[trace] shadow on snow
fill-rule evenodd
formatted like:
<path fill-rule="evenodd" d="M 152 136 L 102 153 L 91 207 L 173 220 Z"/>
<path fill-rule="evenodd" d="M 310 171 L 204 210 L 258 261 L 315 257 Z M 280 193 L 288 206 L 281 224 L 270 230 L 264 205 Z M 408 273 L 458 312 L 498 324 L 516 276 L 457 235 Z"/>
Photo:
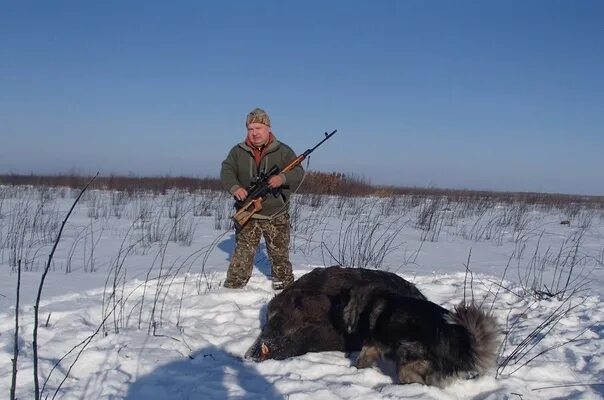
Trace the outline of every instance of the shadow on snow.
<path fill-rule="evenodd" d="M 201 399 L 283 399 L 284 397 L 276 391 L 272 384 L 256 370 L 255 363 L 244 361 L 240 358 L 214 346 L 210 346 L 199 350 L 192 354 L 190 358 L 175 361 L 159 367 L 147 375 L 140 377 L 130 385 L 125 400 Z"/>
<path fill-rule="evenodd" d="M 261 242 L 256 252 L 254 262 L 254 266 L 263 274 L 270 279 L 272 275 L 271 266 L 267 254 L 266 249 L 266 245 L 263 238 Z M 226 260 L 230 263 L 231 259 L 235 246 L 235 235 L 231 234 L 229 238 L 222 241 L 218 244 L 218 248 L 227 254 Z"/>

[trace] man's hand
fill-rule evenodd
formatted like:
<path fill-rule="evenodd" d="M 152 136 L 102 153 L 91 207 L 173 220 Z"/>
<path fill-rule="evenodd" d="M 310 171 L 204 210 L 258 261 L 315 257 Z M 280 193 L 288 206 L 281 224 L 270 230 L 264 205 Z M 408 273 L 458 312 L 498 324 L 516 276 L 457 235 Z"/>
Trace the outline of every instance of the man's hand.
<path fill-rule="evenodd" d="M 248 195 L 248 193 L 246 189 L 244 188 L 238 188 L 233 194 L 234 198 L 239 201 L 243 201 Z"/>
<path fill-rule="evenodd" d="M 272 189 L 280 187 L 284 183 L 284 179 L 280 176 L 282 175 L 276 175 L 270 177 L 267 183 L 270 189 L 271 188 Z"/>

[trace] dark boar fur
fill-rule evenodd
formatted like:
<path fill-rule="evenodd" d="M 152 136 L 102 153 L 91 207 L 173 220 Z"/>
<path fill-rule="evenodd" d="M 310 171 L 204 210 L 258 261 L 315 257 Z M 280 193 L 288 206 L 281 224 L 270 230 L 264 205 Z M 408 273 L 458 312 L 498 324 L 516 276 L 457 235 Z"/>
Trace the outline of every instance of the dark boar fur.
<path fill-rule="evenodd" d="M 384 356 L 395 361 L 399 383 L 419 383 L 428 385 L 443 386 L 452 379 L 460 377 L 465 378 L 482 374 L 495 365 L 499 331 L 497 322 L 493 316 L 473 304 L 456 306 L 452 313 L 442 307 L 423 298 L 412 298 L 386 291 L 361 286 L 352 290 L 349 301 L 344 310 L 344 319 L 348 332 L 363 331 L 364 343 L 356 364 L 358 368 L 370 367 L 379 359 Z"/>
<path fill-rule="evenodd" d="M 267 308 L 267 320 L 258 338 L 245 354 L 246 358 L 261 361 L 268 359 L 283 359 L 311 352 L 326 351 L 357 351 L 361 349 L 365 332 L 357 330 L 348 332 L 343 319 L 343 310 L 348 301 L 351 289 L 360 286 L 377 289 L 385 293 L 395 293 L 413 298 L 426 299 L 415 286 L 396 274 L 384 271 L 359 268 L 346 268 L 334 266 L 326 268 L 317 268 L 301 277 L 271 300 Z"/>

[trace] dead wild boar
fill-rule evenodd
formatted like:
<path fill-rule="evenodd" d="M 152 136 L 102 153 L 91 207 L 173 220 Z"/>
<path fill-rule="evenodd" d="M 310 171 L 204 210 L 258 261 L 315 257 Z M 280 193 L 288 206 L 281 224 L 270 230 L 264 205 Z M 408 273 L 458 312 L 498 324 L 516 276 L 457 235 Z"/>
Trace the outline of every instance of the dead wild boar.
<path fill-rule="evenodd" d="M 368 333 L 358 330 L 349 333 L 343 318 L 343 311 L 348 302 L 351 289 L 360 286 L 376 289 L 418 299 L 425 299 L 422 293 L 411 283 L 391 272 L 358 268 L 348 268 L 334 266 L 326 268 L 317 268 L 299 278 L 290 286 L 274 297 L 267 306 L 267 320 L 258 338 L 245 354 L 246 358 L 258 361 L 269 359 L 283 359 L 311 352 L 328 351 L 357 351 L 362 348 L 364 336 Z"/>
<path fill-rule="evenodd" d="M 358 324 L 367 324 L 364 344 L 356 363 L 357 368 L 366 368 L 372 366 L 381 358 L 388 358 L 395 362 L 399 383 L 418 383 L 443 387 L 455 379 L 479 376 L 494 368 L 500 340 L 500 332 L 498 321 L 491 313 L 472 302 L 459 305 L 450 311 L 428 300 L 407 297 L 378 289 L 368 290 L 362 286 L 352 289 L 349 302 L 344 309 L 344 319 L 349 331 L 357 330 Z"/>

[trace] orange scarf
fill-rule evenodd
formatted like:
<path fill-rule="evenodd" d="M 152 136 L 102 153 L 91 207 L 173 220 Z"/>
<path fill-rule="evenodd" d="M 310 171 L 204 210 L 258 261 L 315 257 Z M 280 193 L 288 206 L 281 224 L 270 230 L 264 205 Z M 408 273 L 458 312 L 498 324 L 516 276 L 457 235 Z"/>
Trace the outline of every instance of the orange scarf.
<path fill-rule="evenodd" d="M 257 148 L 250 142 L 248 138 L 247 137 L 245 143 L 251 148 L 254 159 L 257 167 L 260 166 L 260 163 L 266 152 L 269 146 L 274 142 L 275 138 L 275 137 L 271 131 L 268 142 L 263 146 L 261 148 Z"/>

